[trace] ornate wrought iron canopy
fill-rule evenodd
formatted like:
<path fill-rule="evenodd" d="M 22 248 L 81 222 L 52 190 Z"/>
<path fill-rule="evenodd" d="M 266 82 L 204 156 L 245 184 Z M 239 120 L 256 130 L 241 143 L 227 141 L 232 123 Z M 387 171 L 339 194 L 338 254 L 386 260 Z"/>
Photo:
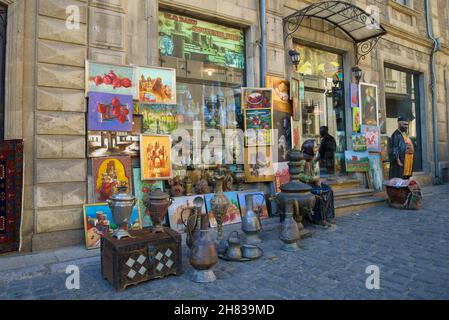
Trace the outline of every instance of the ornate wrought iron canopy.
<path fill-rule="evenodd" d="M 358 7 L 350 3 L 341 1 L 323 1 L 318 3 L 311 5 L 284 18 L 284 29 L 285 41 L 293 35 L 298 30 L 305 18 L 312 18 L 324 20 L 333 26 L 328 31 L 338 28 L 354 42 L 356 49 L 356 59 L 357 65 L 374 48 L 381 37 L 387 33 L 385 29 L 370 14 Z"/>

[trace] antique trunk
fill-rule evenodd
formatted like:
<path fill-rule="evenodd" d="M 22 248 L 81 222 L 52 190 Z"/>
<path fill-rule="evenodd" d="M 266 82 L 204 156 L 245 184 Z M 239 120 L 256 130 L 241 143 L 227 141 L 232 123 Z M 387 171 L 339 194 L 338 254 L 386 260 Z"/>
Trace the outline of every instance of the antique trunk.
<path fill-rule="evenodd" d="M 118 240 L 108 234 L 102 238 L 101 249 L 101 266 L 103 278 L 109 281 L 117 291 L 121 291 L 132 285 L 138 284 L 145 281 L 172 275 L 180 275 L 182 272 L 182 261 L 181 236 L 177 232 L 164 227 L 164 233 L 153 233 L 148 230 L 129 231 L 132 237 Z"/>

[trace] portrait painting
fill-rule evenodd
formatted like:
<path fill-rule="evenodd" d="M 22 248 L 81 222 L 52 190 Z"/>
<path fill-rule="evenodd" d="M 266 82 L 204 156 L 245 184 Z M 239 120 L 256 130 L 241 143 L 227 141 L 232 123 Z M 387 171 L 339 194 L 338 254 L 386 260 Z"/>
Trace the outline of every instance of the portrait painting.
<path fill-rule="evenodd" d="M 194 201 L 197 196 L 187 196 L 185 197 L 178 197 L 174 198 L 173 202 L 168 209 L 168 216 L 170 224 L 170 228 L 180 233 L 186 232 L 185 228 L 185 224 L 186 224 L 189 217 L 194 211 Z M 201 214 L 207 214 L 206 206 L 204 202 L 201 210 Z M 201 196 L 203 199 L 205 197 Z"/>
<path fill-rule="evenodd" d="M 273 126 L 272 109 L 256 109 L 258 110 L 249 109 L 244 111 L 244 124 L 245 130 L 246 146 L 266 146 L 272 144 L 272 132 Z"/>
<path fill-rule="evenodd" d="M 362 134 L 364 134 L 366 138 L 367 150 L 370 152 L 381 152 L 380 132 L 380 128 L 376 126 L 371 126 L 363 125 L 362 124 L 361 129 Z"/>
<path fill-rule="evenodd" d="M 283 162 L 288 161 L 287 156 L 288 151 L 291 149 L 292 134 L 291 121 L 291 115 L 288 113 L 278 112 L 274 112 L 274 116 L 273 118 L 274 122 L 273 128 L 274 128 L 273 132 L 273 136 L 277 142 L 277 162 Z"/>
<path fill-rule="evenodd" d="M 369 155 L 368 151 L 362 152 L 349 151 L 345 151 L 345 163 L 346 171 L 349 172 L 359 172 L 368 173 L 370 170 L 370 166 Z"/>
<path fill-rule="evenodd" d="M 113 219 L 112 213 L 107 203 L 97 203 L 95 204 L 85 204 L 83 208 L 84 228 L 85 242 L 86 247 L 89 251 L 91 249 L 100 248 L 101 244 L 101 239 L 104 235 L 113 233 L 118 228 Z M 142 229 L 142 223 L 139 202 L 134 207 L 131 215 L 130 222 L 128 226 L 128 230 L 138 230 Z"/>
<path fill-rule="evenodd" d="M 245 216 L 247 211 L 246 198 L 247 195 L 252 195 L 253 197 L 253 208 L 258 212 L 261 219 L 266 219 L 269 217 L 268 210 L 265 197 L 263 193 L 264 192 L 256 191 L 243 191 L 237 193 L 242 217 Z"/>
<path fill-rule="evenodd" d="M 86 61 L 86 93 L 90 93 L 94 92 L 114 94 L 115 95 L 127 95 L 137 97 L 137 87 L 135 83 L 135 68 L 127 66 L 108 64 L 103 64 L 90 61 Z"/>
<path fill-rule="evenodd" d="M 151 220 L 150 213 L 143 203 L 143 195 L 146 193 L 152 192 L 157 189 L 161 189 L 161 191 L 164 191 L 164 182 L 159 180 L 159 181 L 154 180 L 142 181 L 141 178 L 141 172 L 140 168 L 133 168 L 133 181 L 134 193 L 135 197 L 139 200 L 140 209 L 142 220 L 142 227 L 145 228 L 152 227 L 153 225 Z"/>
<path fill-rule="evenodd" d="M 253 147 L 245 148 L 244 154 L 245 168 L 245 179 L 247 183 L 266 182 L 274 182 L 274 170 L 271 147 L 267 146 L 268 147 Z"/>
<path fill-rule="evenodd" d="M 137 69 L 138 87 L 138 95 L 140 103 L 159 104 L 176 104 L 176 69 L 153 67 L 140 67 Z"/>
<path fill-rule="evenodd" d="M 167 180 L 172 178 L 171 155 L 171 137 L 168 135 L 156 135 L 144 134 L 140 136 L 141 160 L 141 180 Z"/>
<path fill-rule="evenodd" d="M 290 82 L 287 80 L 271 76 L 266 76 L 266 87 L 273 89 L 273 110 L 276 111 L 288 113 L 292 113 L 292 108 L 290 100 Z"/>
<path fill-rule="evenodd" d="M 375 126 L 379 126 L 378 119 L 378 94 L 377 85 L 370 84 L 366 83 L 359 83 L 359 104 L 361 119 L 360 123 L 364 125 Z"/>
<path fill-rule="evenodd" d="M 241 105 L 242 109 L 271 109 L 273 105 L 273 90 L 265 88 L 248 88 L 244 87 L 242 90 Z"/>
<path fill-rule="evenodd" d="M 223 225 L 225 225 L 241 223 L 240 209 L 238 200 L 236 192 L 224 192 L 224 194 L 229 201 L 230 201 L 230 205 L 226 213 L 223 217 Z M 216 220 L 214 210 L 213 212 L 212 207 L 211 200 L 214 198 L 215 194 L 207 194 L 204 196 L 206 205 L 206 209 L 208 213 L 210 221 L 210 226 L 215 229 L 218 225 Z"/>
<path fill-rule="evenodd" d="M 121 131 L 128 132 L 132 131 L 133 125 L 133 99 L 131 95 L 123 95 L 104 93 L 93 92 L 89 93 L 88 114 L 88 130 L 93 131 Z"/>
<path fill-rule="evenodd" d="M 93 196 L 94 198 L 92 202 L 105 202 L 112 195 L 118 191 L 118 187 L 123 186 L 128 187 L 128 192 L 132 193 L 131 158 L 126 156 L 117 156 L 115 157 L 105 157 L 92 159 L 92 170 Z"/>

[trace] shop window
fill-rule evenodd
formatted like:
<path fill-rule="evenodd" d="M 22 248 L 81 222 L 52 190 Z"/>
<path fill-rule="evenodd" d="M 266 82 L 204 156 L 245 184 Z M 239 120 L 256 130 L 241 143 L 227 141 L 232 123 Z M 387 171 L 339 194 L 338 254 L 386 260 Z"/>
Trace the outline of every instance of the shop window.
<path fill-rule="evenodd" d="M 415 150 L 414 171 L 422 171 L 422 155 L 420 117 L 419 77 L 417 74 L 392 68 L 386 67 L 385 72 L 386 113 L 386 132 L 389 138 L 398 128 L 397 119 L 400 115 L 409 119 L 409 135 L 415 146 Z"/>
<path fill-rule="evenodd" d="M 7 7 L 0 4 L 0 140 L 4 140 L 4 122 L 5 100 L 5 67 L 6 53 L 7 21 Z"/>

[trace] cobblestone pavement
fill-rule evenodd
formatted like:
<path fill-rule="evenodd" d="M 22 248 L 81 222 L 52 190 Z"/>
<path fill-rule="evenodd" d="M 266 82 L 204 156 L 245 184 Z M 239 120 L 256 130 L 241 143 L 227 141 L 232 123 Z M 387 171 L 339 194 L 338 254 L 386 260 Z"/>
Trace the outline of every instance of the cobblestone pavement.
<path fill-rule="evenodd" d="M 302 251 L 289 253 L 278 250 L 281 244 L 277 237 L 277 219 L 267 220 L 262 236 L 265 255 L 259 260 L 248 263 L 240 263 L 220 261 L 215 270 L 218 280 L 210 284 L 196 284 L 189 280 L 192 270 L 188 264 L 187 249 L 184 250 L 184 275 L 152 281 L 128 289 L 121 293 L 116 293 L 109 284 L 101 278 L 99 251 L 84 251 L 81 247 L 23 256 L 8 256 L 0 258 L 0 299 L 216 299 L 413 299 L 449 299 L 449 186 L 426 188 L 424 208 L 420 211 L 401 211 L 382 206 L 357 214 L 348 215 L 337 220 L 337 227 L 331 230 L 312 228 L 314 236 L 301 241 Z M 81 281 L 81 290 L 68 291 L 65 286 L 66 275 L 65 270 L 67 265 L 76 265 L 80 267 Z M 368 276 L 365 272 L 368 265 L 377 265 L 380 269 L 380 290 L 368 290 L 364 284 Z M 226 228 L 227 233 L 234 229 Z"/>

